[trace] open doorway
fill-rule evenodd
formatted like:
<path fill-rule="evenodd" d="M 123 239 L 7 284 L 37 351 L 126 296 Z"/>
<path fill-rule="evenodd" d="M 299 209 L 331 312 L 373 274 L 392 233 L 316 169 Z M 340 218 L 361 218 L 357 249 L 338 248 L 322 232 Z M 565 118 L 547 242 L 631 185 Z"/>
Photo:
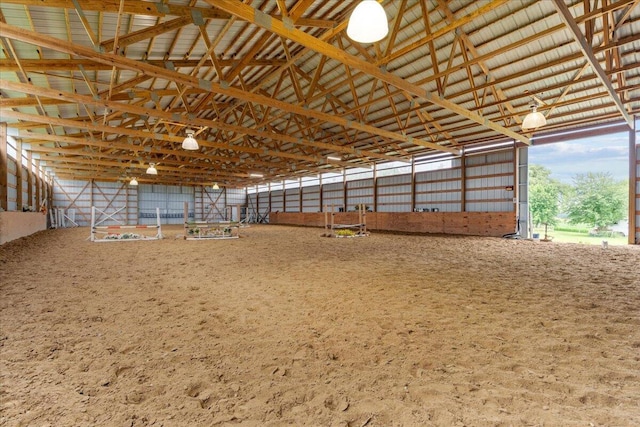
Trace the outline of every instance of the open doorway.
<path fill-rule="evenodd" d="M 558 142 L 533 145 L 529 150 L 529 184 L 532 234 L 540 239 L 560 242 L 590 244 L 623 245 L 628 243 L 629 225 L 628 221 L 629 157 L 629 132 L 618 132 Z"/>

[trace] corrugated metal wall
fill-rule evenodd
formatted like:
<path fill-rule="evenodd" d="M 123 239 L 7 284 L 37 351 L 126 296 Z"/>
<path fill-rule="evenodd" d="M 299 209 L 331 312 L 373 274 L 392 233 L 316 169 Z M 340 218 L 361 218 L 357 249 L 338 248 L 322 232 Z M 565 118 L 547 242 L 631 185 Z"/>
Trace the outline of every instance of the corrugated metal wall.
<path fill-rule="evenodd" d="M 430 211 L 434 210 L 445 212 L 460 212 L 462 209 L 462 204 L 461 159 L 454 159 L 452 163 L 454 168 L 421 172 L 416 173 L 415 178 L 415 209 L 419 211 Z"/>
<path fill-rule="evenodd" d="M 271 192 L 271 206 L 270 211 L 276 212 L 284 212 L 284 190 L 280 189 L 281 190 L 275 190 Z"/>
<path fill-rule="evenodd" d="M 257 207 L 258 194 L 256 193 L 249 193 L 247 196 L 247 213 L 249 217 L 249 221 L 252 222 L 256 222 L 258 217 L 258 205 Z"/>
<path fill-rule="evenodd" d="M 257 206 L 258 209 L 257 214 L 258 214 L 257 218 L 257 222 L 268 222 L 268 218 L 270 210 L 269 196 L 269 192 L 262 192 L 258 193 L 258 197 Z"/>
<path fill-rule="evenodd" d="M 365 179 L 350 181 L 346 181 L 347 201 L 347 210 L 354 210 L 363 203 L 368 210 L 372 210 L 374 207 L 374 182 L 373 177 L 369 179 Z"/>
<path fill-rule="evenodd" d="M 513 148 L 487 153 L 469 155 L 465 157 L 465 171 L 462 170 L 462 160 L 458 158 L 450 160 L 450 166 L 442 169 L 417 172 L 413 178 L 410 172 L 390 176 L 390 169 L 384 169 L 384 175 L 375 180 L 369 177 L 362 179 L 347 179 L 339 174 L 334 174 L 321 186 L 317 185 L 296 187 L 287 184 L 286 194 L 282 197 L 282 190 L 271 191 L 271 210 L 291 213 L 300 212 L 300 197 L 302 197 L 302 212 L 316 212 L 322 210 L 319 202 L 328 207 L 333 206 L 335 210 L 344 209 L 348 211 L 355 209 L 357 205 L 364 204 L 371 209 L 375 207 L 378 212 L 410 212 L 414 210 L 423 211 L 459 212 L 464 211 L 489 212 L 513 212 L 515 208 L 516 161 Z M 269 198 L 267 189 L 258 193 L 258 203 L 261 212 L 268 204 Z M 527 165 L 526 148 L 524 148 L 521 167 L 525 173 L 520 191 L 524 191 L 526 205 L 526 169 Z M 400 170 L 404 172 L 408 169 L 405 164 Z"/>
<path fill-rule="evenodd" d="M 465 157 L 466 171 L 465 169 L 466 183 L 465 187 L 466 211 L 473 212 L 512 212 L 514 208 L 514 178 L 515 170 L 513 149 L 490 153 Z"/>
<path fill-rule="evenodd" d="M 214 190 L 210 187 L 173 186 L 141 184 L 137 187 L 120 182 L 76 181 L 70 180 L 54 180 L 53 206 L 63 210 L 66 215 L 73 218 L 79 226 L 89 226 L 91 222 L 91 207 L 95 206 L 97 210 L 96 222 L 101 221 L 101 225 L 134 224 L 152 225 L 156 223 L 156 208 L 160 208 L 161 224 L 182 224 L 184 220 L 184 203 L 188 202 L 188 214 L 190 219 L 214 222 L 222 220 L 240 220 L 245 215 L 246 193 L 245 189 L 224 189 Z"/>
<path fill-rule="evenodd" d="M 377 182 L 378 186 L 378 193 L 377 212 L 412 212 L 411 202 L 412 192 L 412 177 L 409 173 L 404 175 L 387 176 L 379 178 Z"/>
<path fill-rule="evenodd" d="M 92 199 L 91 182 L 85 181 L 54 179 L 53 186 L 53 207 L 57 210 L 61 210 L 79 226 L 89 226 L 91 223 L 91 213 Z M 111 225 L 107 222 L 105 225 Z M 111 222 L 112 226 L 115 223 Z"/>
<path fill-rule="evenodd" d="M 138 190 L 138 210 L 139 224 L 155 224 L 156 220 L 156 208 L 160 208 L 161 224 L 183 224 L 183 218 L 184 202 L 189 202 L 191 207 L 194 205 L 195 193 L 194 187 L 162 185 L 154 185 L 140 184 Z"/>
<path fill-rule="evenodd" d="M 337 211 L 341 208 L 345 209 L 344 202 L 344 182 L 336 182 L 332 183 L 326 184 L 322 186 L 322 199 L 323 205 L 329 207 L 333 206 L 335 211 Z"/>
<path fill-rule="evenodd" d="M 286 188 L 285 191 L 285 212 L 300 212 L 300 188 Z"/>
<path fill-rule="evenodd" d="M 312 186 L 302 187 L 302 212 L 321 212 L 320 199 L 320 185 L 314 185 Z"/>
<path fill-rule="evenodd" d="M 190 203 L 189 208 L 189 218 L 197 221 L 216 222 L 227 220 L 230 213 L 226 210 L 227 202 L 226 192 L 222 189 L 215 190 L 209 186 L 199 186 L 194 188 L 195 207 L 192 212 Z"/>
<path fill-rule="evenodd" d="M 97 210 L 96 222 L 102 221 L 101 225 L 131 225 L 137 223 L 137 189 L 122 182 L 103 182 L 54 179 L 53 204 L 54 208 L 62 210 L 69 220 L 65 221 L 67 226 L 73 225 L 72 221 L 81 226 L 91 226 L 91 207 L 95 206 Z"/>

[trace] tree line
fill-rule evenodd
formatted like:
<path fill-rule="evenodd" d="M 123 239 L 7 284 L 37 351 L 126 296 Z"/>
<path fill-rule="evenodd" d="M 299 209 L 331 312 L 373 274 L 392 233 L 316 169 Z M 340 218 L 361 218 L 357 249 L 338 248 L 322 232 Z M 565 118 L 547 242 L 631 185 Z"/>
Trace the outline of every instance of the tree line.
<path fill-rule="evenodd" d="M 583 224 L 593 228 L 598 232 L 604 232 L 612 225 L 626 218 L 628 213 L 628 180 L 616 181 L 610 173 L 597 173 L 589 172 L 574 175 L 572 184 L 564 183 L 552 178 L 550 170 L 540 165 L 530 165 L 529 172 L 529 205 L 533 223 L 537 226 L 546 226 L 556 225 L 560 216 L 566 216 L 570 224 Z"/>

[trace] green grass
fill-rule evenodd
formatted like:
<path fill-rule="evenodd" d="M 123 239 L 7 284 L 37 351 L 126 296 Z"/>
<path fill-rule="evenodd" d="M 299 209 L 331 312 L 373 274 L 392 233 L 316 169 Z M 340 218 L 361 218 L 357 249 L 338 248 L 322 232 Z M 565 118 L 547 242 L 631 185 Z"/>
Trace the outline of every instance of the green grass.
<path fill-rule="evenodd" d="M 629 243 L 626 236 L 616 236 L 612 237 L 606 236 L 589 236 L 588 231 L 572 231 L 558 230 L 557 227 L 553 230 L 548 232 L 549 237 L 554 241 L 552 242 L 589 244 L 594 245 L 601 245 L 603 240 L 607 241 L 609 245 L 625 245 Z M 539 229 L 534 229 L 534 233 L 539 233 L 542 240 L 544 237 L 544 228 Z"/>

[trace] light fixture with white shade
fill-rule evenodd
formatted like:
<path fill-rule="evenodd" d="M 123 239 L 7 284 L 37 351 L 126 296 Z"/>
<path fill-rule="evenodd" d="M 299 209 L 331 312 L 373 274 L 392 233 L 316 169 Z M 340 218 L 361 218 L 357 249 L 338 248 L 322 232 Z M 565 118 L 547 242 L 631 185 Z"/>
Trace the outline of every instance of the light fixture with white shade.
<path fill-rule="evenodd" d="M 156 168 L 155 167 L 155 163 L 150 163 L 148 169 L 147 167 L 146 173 L 152 175 L 157 175 L 158 173 Z"/>
<path fill-rule="evenodd" d="M 264 175 L 261 173 L 250 173 L 250 175 L 248 176 L 255 178 L 262 178 Z"/>
<path fill-rule="evenodd" d="M 219 187 L 217 183 L 215 183 L 212 185 L 212 189 L 215 190 L 219 190 Z"/>
<path fill-rule="evenodd" d="M 138 182 L 136 178 L 135 177 L 131 179 L 129 185 L 134 186 L 138 186 Z"/>
<path fill-rule="evenodd" d="M 187 136 L 184 140 L 182 144 L 182 148 L 186 150 L 197 150 L 199 149 L 199 145 L 195 138 L 194 137 L 194 132 L 191 130 L 186 130 Z"/>
<path fill-rule="evenodd" d="M 330 161 L 341 161 L 342 159 L 341 157 L 337 156 L 333 156 L 329 155 L 328 157 L 327 155 L 327 160 Z"/>
<path fill-rule="evenodd" d="M 349 19 L 346 32 L 350 39 L 362 43 L 374 43 L 384 38 L 388 33 L 388 20 L 384 8 L 375 0 L 362 0 L 353 11 Z"/>
<path fill-rule="evenodd" d="M 533 111 L 526 115 L 523 121 L 521 126 L 523 130 L 533 130 L 543 126 L 547 124 L 545 116 L 541 113 L 537 111 L 538 105 L 534 105 L 532 110 Z"/>

